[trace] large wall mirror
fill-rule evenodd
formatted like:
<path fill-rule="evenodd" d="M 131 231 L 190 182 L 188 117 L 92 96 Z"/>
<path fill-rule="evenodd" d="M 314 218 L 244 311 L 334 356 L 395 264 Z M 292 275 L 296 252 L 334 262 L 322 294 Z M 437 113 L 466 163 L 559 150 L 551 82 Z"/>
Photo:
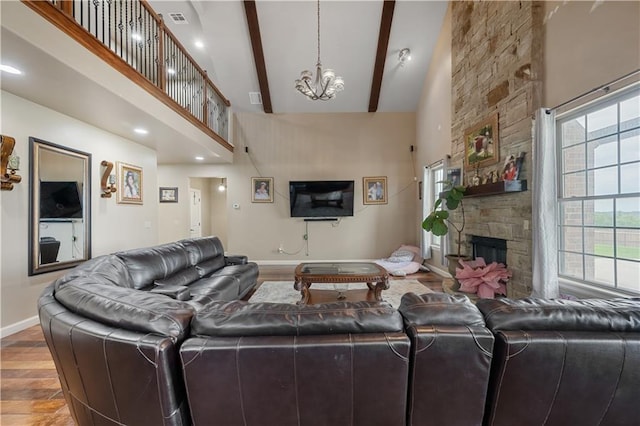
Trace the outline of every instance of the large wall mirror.
<path fill-rule="evenodd" d="M 31 137 L 30 142 L 30 180 L 29 184 L 30 200 L 29 251 L 29 276 L 72 267 L 91 258 L 91 198 L 90 194 L 91 182 L 91 154 L 72 149 Z"/>

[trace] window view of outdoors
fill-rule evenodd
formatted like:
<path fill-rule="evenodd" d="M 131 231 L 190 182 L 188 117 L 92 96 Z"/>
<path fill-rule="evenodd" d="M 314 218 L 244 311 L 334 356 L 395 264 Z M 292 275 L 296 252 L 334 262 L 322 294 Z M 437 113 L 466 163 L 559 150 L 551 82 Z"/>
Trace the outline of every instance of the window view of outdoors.
<path fill-rule="evenodd" d="M 559 274 L 563 277 L 603 287 L 608 287 L 634 293 L 640 292 L 640 91 L 637 87 L 613 99 L 579 110 L 557 120 L 558 159 L 560 163 L 559 254 Z"/>

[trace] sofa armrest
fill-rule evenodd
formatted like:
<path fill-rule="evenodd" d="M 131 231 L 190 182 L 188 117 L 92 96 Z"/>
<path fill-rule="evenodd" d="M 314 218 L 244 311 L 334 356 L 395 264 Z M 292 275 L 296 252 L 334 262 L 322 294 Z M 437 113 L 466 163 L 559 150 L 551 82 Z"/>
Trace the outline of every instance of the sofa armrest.
<path fill-rule="evenodd" d="M 248 262 L 248 257 L 244 255 L 228 255 L 230 256 L 225 256 L 225 262 L 226 266 L 234 265 L 245 264 Z"/>
<path fill-rule="evenodd" d="M 189 288 L 185 286 L 177 285 L 159 285 L 150 290 L 150 292 L 167 296 L 177 300 L 182 301 L 190 300 L 191 294 Z"/>

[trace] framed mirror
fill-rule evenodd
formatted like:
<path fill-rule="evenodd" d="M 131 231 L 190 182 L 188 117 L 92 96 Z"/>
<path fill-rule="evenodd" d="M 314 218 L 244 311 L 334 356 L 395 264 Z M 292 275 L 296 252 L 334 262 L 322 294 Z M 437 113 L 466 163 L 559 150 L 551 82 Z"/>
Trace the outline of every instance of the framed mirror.
<path fill-rule="evenodd" d="M 29 200 L 30 217 L 29 228 L 29 276 L 73 267 L 91 258 L 91 154 L 30 137 L 30 163 Z"/>

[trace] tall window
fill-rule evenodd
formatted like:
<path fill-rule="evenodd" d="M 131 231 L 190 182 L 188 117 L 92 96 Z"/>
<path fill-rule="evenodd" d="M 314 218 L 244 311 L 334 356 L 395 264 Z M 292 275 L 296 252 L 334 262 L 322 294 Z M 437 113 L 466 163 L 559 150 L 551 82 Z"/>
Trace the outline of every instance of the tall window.
<path fill-rule="evenodd" d="M 432 172 L 431 180 L 432 184 L 430 190 L 433 191 L 431 199 L 435 202 L 439 197 L 439 193 L 443 191 L 444 169 L 444 165 L 440 163 L 440 165 L 433 168 L 431 172 Z M 437 236 L 432 234 L 432 239 L 431 244 L 434 249 L 440 250 L 441 246 L 442 236 Z M 433 205 L 429 208 L 429 212 L 433 209 Z"/>
<path fill-rule="evenodd" d="M 557 136 L 559 172 L 559 243 L 558 247 L 559 277 L 591 285 L 633 294 L 640 294 L 640 89 L 636 86 L 617 95 L 569 112 L 558 117 L 556 126 Z"/>

